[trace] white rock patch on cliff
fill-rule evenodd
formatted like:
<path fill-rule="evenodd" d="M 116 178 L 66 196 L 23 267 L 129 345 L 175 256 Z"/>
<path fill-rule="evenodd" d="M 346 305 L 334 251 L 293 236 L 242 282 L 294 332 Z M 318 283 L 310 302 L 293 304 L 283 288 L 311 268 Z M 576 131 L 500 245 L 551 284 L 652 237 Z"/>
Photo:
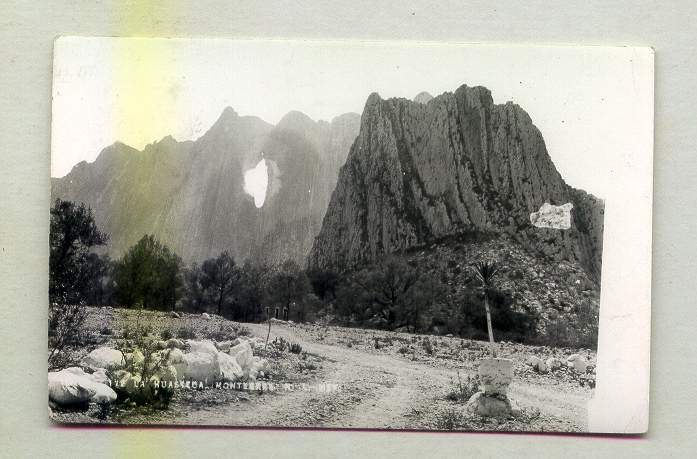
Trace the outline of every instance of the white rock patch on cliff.
<path fill-rule="evenodd" d="M 530 221 L 535 226 L 541 228 L 564 229 L 570 229 L 571 225 L 571 210 L 573 207 L 573 203 L 567 203 L 560 206 L 556 206 L 545 202 L 540 208 L 539 212 L 534 212 L 530 214 Z"/>

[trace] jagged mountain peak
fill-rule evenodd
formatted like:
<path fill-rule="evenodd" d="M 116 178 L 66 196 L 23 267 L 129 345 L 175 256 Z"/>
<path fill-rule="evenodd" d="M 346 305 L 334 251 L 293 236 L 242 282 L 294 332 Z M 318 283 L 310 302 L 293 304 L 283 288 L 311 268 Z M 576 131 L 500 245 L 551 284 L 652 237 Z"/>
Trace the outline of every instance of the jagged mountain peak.
<path fill-rule="evenodd" d="M 385 254 L 404 250 L 452 235 L 471 232 L 506 233 L 518 238 L 528 247 L 554 257 L 579 261 L 596 279 L 599 273 L 602 232 L 602 203 L 597 200 L 584 200 L 563 181 L 547 152 L 542 135 L 524 110 L 514 104 L 494 105 L 491 93 L 486 87 L 462 85 L 454 91 L 441 94 L 428 104 L 438 103 L 439 110 L 425 109 L 425 105 L 403 98 L 382 99 L 376 92 L 369 96 L 362 116 L 359 134 L 340 173 L 337 185 L 309 259 L 311 266 L 347 269 L 376 260 Z M 574 228 L 565 232 L 532 228 L 529 216 L 547 202 L 558 205 L 574 202 Z"/>
<path fill-rule="evenodd" d="M 413 101 L 419 103 L 423 104 L 426 104 L 434 98 L 431 94 L 425 91 L 422 91 L 414 97 Z"/>
<path fill-rule="evenodd" d="M 152 234 L 169 246 L 186 262 L 201 261 L 227 250 L 241 261 L 252 256 L 279 262 L 289 258 L 303 264 L 319 227 L 335 184 L 339 170 L 358 131 L 357 114 L 338 116 L 338 123 L 316 122 L 300 112 L 289 112 L 278 128 L 255 116 L 241 116 L 228 106 L 211 127 L 197 140 L 179 142 L 170 135 L 148 145 L 141 151 L 119 142 L 105 148 L 94 163 L 79 163 L 67 177 L 51 179 L 53 197 L 87 203 L 94 211 L 97 225 L 112 236 L 106 251 L 114 258 L 119 257 L 144 234 Z M 262 153 L 269 162 L 269 191 L 263 207 L 258 210 L 244 188 L 244 173 L 259 163 Z M 298 130 L 284 130 L 282 125 L 295 126 Z"/>
<path fill-rule="evenodd" d="M 279 121 L 276 126 L 277 129 L 285 129 L 299 131 L 315 128 L 318 123 L 304 113 L 299 111 L 294 110 L 285 114 Z"/>

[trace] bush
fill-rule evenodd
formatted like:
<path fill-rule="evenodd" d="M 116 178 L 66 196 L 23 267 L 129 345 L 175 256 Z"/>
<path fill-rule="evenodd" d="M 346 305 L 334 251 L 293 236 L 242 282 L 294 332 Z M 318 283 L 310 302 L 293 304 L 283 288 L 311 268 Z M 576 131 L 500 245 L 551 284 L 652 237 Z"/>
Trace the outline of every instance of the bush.
<path fill-rule="evenodd" d="M 169 365 L 169 359 L 170 349 L 161 351 L 156 349 L 142 338 L 133 346 L 118 349 L 124 354 L 125 366 L 120 370 L 107 369 L 107 375 L 110 380 L 117 383 L 112 387 L 117 394 L 117 403 L 130 403 L 139 406 L 148 406 L 161 409 L 167 409 L 174 394 L 174 389 L 170 387 L 165 387 L 155 384 L 161 371 Z"/>
<path fill-rule="evenodd" d="M 291 353 L 298 354 L 300 354 L 302 351 L 302 347 L 301 345 L 297 343 L 292 343 L 294 344 L 291 344 L 289 349 Z"/>
<path fill-rule="evenodd" d="M 424 350 L 428 355 L 432 355 L 434 351 L 433 348 L 431 341 L 427 338 L 424 338 L 422 342 L 422 346 Z"/>
<path fill-rule="evenodd" d="M 189 326 L 183 326 L 178 329 L 177 334 L 177 338 L 182 339 L 196 339 L 197 335 L 193 327 Z"/>
<path fill-rule="evenodd" d="M 457 402 L 467 402 L 475 393 L 479 391 L 479 387 L 480 383 L 478 375 L 474 375 L 472 376 L 468 375 L 462 378 L 459 371 L 457 373 L 457 381 L 452 381 L 451 389 L 446 396 L 446 399 Z"/>
<path fill-rule="evenodd" d="M 284 338 L 280 337 L 276 337 L 271 343 L 272 346 L 276 349 L 281 352 L 283 352 L 290 347 L 290 343 L 287 342 Z"/>
<path fill-rule="evenodd" d="M 399 353 L 401 354 L 405 354 L 409 352 L 409 349 L 405 346 L 401 346 L 398 350 Z"/>
<path fill-rule="evenodd" d="M 252 336 L 252 332 L 251 331 L 248 327 L 243 326 L 239 326 L 236 331 L 239 337 L 240 336 Z"/>
<path fill-rule="evenodd" d="M 168 327 L 167 329 L 163 329 L 160 333 L 160 337 L 164 340 L 166 341 L 173 338 L 174 336 L 172 332 Z"/>
<path fill-rule="evenodd" d="M 49 350 L 48 361 L 49 369 L 58 367 L 66 363 L 66 358 L 63 352 L 68 347 L 82 344 L 85 338 L 84 324 L 87 316 L 85 308 L 80 305 L 66 305 L 53 303 L 49 308 L 48 327 L 48 340 Z"/>
<path fill-rule="evenodd" d="M 222 341 L 230 341 L 236 339 L 238 336 L 238 332 L 232 327 L 228 325 L 221 324 L 217 330 L 210 332 L 208 336 L 212 339 L 219 342 Z"/>
<path fill-rule="evenodd" d="M 104 325 L 100 331 L 101 336 L 102 335 L 113 335 L 113 331 L 109 326 L 105 325 L 105 327 Z"/>
<path fill-rule="evenodd" d="M 141 325 L 138 318 L 135 325 L 128 325 L 123 329 L 122 334 L 122 338 L 128 340 L 138 340 L 152 333 L 152 326 L 148 324 L 146 325 Z"/>
<path fill-rule="evenodd" d="M 458 410 L 453 408 L 449 408 L 438 415 L 436 419 L 436 426 L 437 430 L 444 430 L 451 431 L 457 429 L 462 429 L 467 427 L 466 423 L 466 419 L 464 415 Z"/>

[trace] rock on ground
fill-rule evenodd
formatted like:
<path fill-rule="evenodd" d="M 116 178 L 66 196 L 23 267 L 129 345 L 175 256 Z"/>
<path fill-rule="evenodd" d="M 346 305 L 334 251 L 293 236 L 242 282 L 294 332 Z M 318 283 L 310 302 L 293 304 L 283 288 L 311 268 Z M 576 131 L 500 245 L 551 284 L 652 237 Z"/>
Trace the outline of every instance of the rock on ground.
<path fill-rule="evenodd" d="M 567 358 L 567 366 L 571 368 L 580 373 L 586 373 L 588 366 L 588 364 L 584 358 L 578 354 L 573 354 Z"/>
<path fill-rule="evenodd" d="M 103 369 L 112 367 L 115 368 L 119 368 L 125 365 L 124 356 L 121 351 L 107 347 L 101 347 L 92 351 L 86 356 L 83 359 L 81 363 L 85 366 L 94 369 Z"/>
<path fill-rule="evenodd" d="M 203 340 L 199 341 L 193 340 L 188 340 L 187 343 L 191 352 L 196 352 L 207 353 L 215 356 L 219 352 L 213 341 L 209 340 Z"/>
<path fill-rule="evenodd" d="M 488 396 L 482 392 L 478 392 L 469 399 L 466 405 L 466 410 L 484 417 L 493 417 L 498 418 L 511 416 L 512 410 L 511 404 L 507 397 L 501 395 L 495 396 Z"/>
<path fill-rule="evenodd" d="M 66 405 L 81 404 L 90 402 L 103 403 L 110 403 L 116 400 L 117 396 L 115 392 L 107 385 L 101 382 L 96 382 L 102 380 L 102 374 L 100 373 L 93 377 L 76 366 L 56 372 L 48 372 L 48 384 L 49 400 L 59 405 Z"/>

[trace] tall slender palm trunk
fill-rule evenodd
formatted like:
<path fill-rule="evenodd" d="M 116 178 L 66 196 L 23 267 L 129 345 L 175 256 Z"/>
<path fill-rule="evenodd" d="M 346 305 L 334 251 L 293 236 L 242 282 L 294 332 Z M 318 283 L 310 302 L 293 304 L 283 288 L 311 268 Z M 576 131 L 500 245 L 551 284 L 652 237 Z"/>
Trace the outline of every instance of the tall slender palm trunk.
<path fill-rule="evenodd" d="M 489 340 L 493 347 L 494 341 L 492 323 L 488 297 L 489 296 L 485 295 L 484 302 L 486 314 L 487 325 Z"/>

